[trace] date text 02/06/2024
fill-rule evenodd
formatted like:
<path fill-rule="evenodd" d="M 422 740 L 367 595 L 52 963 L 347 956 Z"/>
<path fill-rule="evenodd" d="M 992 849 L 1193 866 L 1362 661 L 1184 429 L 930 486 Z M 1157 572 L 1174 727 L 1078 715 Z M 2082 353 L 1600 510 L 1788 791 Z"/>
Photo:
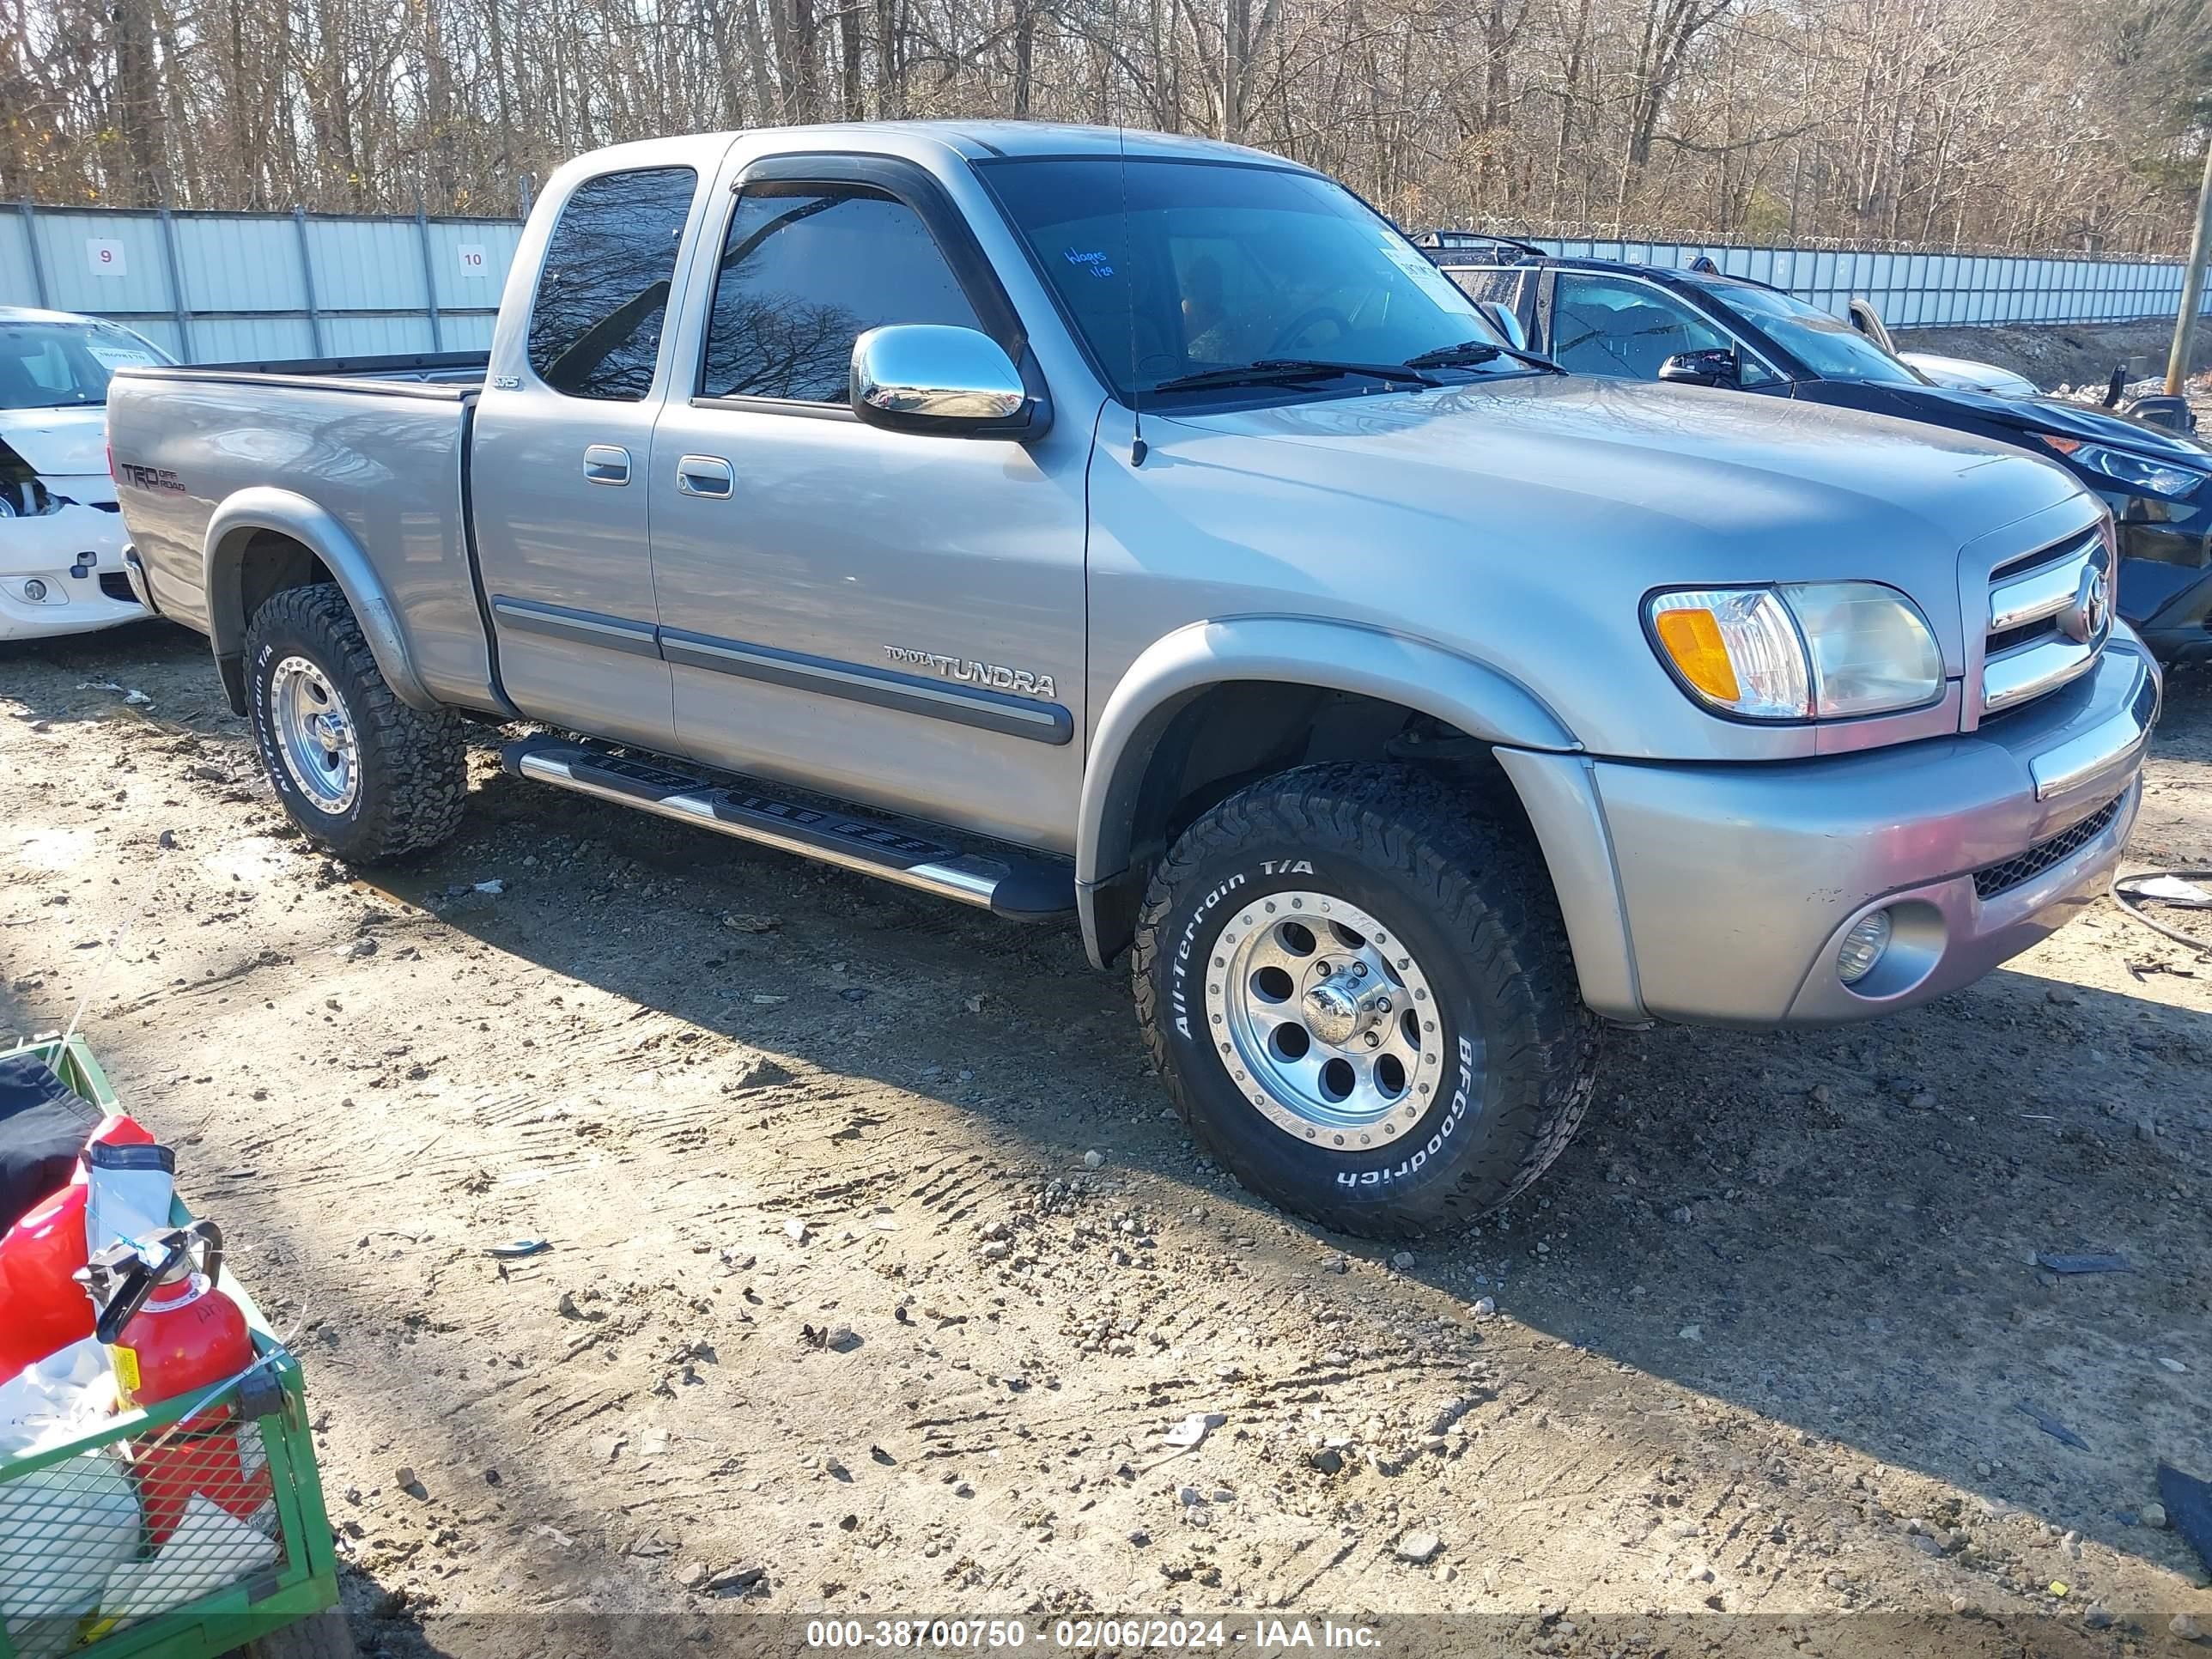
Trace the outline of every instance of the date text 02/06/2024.
<path fill-rule="evenodd" d="M 1104 1617 L 1062 1618 L 1033 1632 L 1018 1619 L 815 1620 L 805 1626 L 807 1647 L 832 1651 L 870 1649 L 939 1653 L 996 1654 L 1021 1650 L 1035 1640 L 1038 1646 L 1079 1653 L 1128 1650 L 1213 1650 L 1234 1646 L 1261 1654 L 1307 1650 L 1375 1650 L 1382 1643 L 1379 1631 L 1370 1624 L 1340 1623 L 1331 1619 L 1255 1619 L 1243 1626 L 1228 1620 Z"/>

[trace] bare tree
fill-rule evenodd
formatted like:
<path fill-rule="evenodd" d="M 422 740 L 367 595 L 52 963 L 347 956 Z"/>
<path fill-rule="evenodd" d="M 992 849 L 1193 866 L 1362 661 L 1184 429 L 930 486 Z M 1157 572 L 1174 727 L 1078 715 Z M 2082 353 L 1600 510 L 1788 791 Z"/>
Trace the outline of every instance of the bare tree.
<path fill-rule="evenodd" d="M 827 118 L 1013 116 L 1191 130 L 1273 149 L 1334 173 L 1404 222 L 1663 231 L 1711 239 L 1782 236 L 2177 252 L 2212 119 L 2212 0 L 572 0 L 558 9 L 468 0 L 0 0 L 0 193 L 71 204 L 511 212 L 518 186 L 587 147 L 660 132 Z"/>

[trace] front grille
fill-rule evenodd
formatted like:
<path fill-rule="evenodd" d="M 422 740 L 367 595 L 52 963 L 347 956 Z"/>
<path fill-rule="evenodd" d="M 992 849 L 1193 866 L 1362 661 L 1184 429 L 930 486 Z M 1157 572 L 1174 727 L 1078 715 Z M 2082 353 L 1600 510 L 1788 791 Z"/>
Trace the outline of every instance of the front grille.
<path fill-rule="evenodd" d="M 137 603 L 127 576 L 118 573 L 102 573 L 99 578 L 99 586 L 103 595 L 110 600 L 123 603 Z"/>
<path fill-rule="evenodd" d="M 2066 860 L 2107 829 L 2119 811 L 2120 800 L 2117 797 L 2079 823 L 2013 858 L 1976 872 L 1973 883 L 1978 897 L 1986 901 L 2019 886 Z"/>
<path fill-rule="evenodd" d="M 2029 704 L 2094 668 L 2109 634 L 2112 608 L 2111 557 L 2101 533 L 2094 530 L 2002 564 L 1991 574 L 1984 616 L 1984 665 L 1981 684 L 1981 714 L 1986 719 Z M 2084 608 L 2084 594 L 2094 595 L 2098 602 L 2094 611 Z"/>

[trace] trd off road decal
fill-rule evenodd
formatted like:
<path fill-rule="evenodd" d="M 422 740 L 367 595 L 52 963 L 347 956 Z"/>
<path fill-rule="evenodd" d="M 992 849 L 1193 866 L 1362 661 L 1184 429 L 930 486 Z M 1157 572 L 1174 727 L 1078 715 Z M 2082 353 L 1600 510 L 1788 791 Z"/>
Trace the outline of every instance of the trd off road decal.
<path fill-rule="evenodd" d="M 1340 1188 L 1376 1187 L 1409 1177 L 1440 1152 L 1466 1115 L 1474 1081 L 1474 1050 L 1470 1041 L 1462 1036 L 1458 1041 L 1458 1081 L 1447 1116 L 1425 1145 L 1394 1167 L 1357 1172 L 1339 1172 L 1335 1178 Z"/>
<path fill-rule="evenodd" d="M 125 461 L 116 461 L 112 474 L 118 483 L 136 489 L 167 493 L 187 493 L 185 487 L 173 470 L 152 468 Z"/>
<path fill-rule="evenodd" d="M 1247 883 L 1248 876 L 1238 872 L 1219 884 L 1197 906 L 1179 941 L 1174 958 L 1170 991 L 1177 1032 L 1188 1040 L 1190 1036 L 1186 984 L 1188 963 L 1200 923 L 1227 895 Z M 1264 875 L 1314 874 L 1313 865 L 1308 859 L 1261 861 L 1260 871 Z"/>

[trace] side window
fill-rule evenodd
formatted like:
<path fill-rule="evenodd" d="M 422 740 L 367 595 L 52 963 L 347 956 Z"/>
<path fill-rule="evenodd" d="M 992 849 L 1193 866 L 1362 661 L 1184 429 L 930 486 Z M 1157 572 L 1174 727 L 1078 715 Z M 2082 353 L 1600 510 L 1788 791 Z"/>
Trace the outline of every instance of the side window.
<path fill-rule="evenodd" d="M 890 324 L 939 324 L 980 327 L 978 319 L 951 266 L 914 210 L 887 194 L 861 185 L 778 184 L 748 188 L 736 204 L 721 255 L 700 384 L 701 394 L 841 404 L 847 398 L 852 349 L 859 334 Z"/>
<path fill-rule="evenodd" d="M 1520 270 L 1498 267 L 1472 267 L 1451 266 L 1445 271 L 1470 299 L 1479 301 L 1495 301 L 1510 311 L 1517 308 L 1525 272 Z"/>
<path fill-rule="evenodd" d="M 527 351 L 532 369 L 552 389 L 577 398 L 632 402 L 642 399 L 651 387 L 675 261 L 696 185 L 696 173 L 686 167 L 613 173 L 586 181 L 566 201 L 549 243 L 531 315 Z"/>
<path fill-rule="evenodd" d="M 1587 272 L 1561 271 L 1556 275 L 1548 355 L 1570 371 L 1599 376 L 1654 380 L 1666 358 L 1686 351 L 1732 349 L 1736 342 L 1688 305 L 1649 283 Z"/>

